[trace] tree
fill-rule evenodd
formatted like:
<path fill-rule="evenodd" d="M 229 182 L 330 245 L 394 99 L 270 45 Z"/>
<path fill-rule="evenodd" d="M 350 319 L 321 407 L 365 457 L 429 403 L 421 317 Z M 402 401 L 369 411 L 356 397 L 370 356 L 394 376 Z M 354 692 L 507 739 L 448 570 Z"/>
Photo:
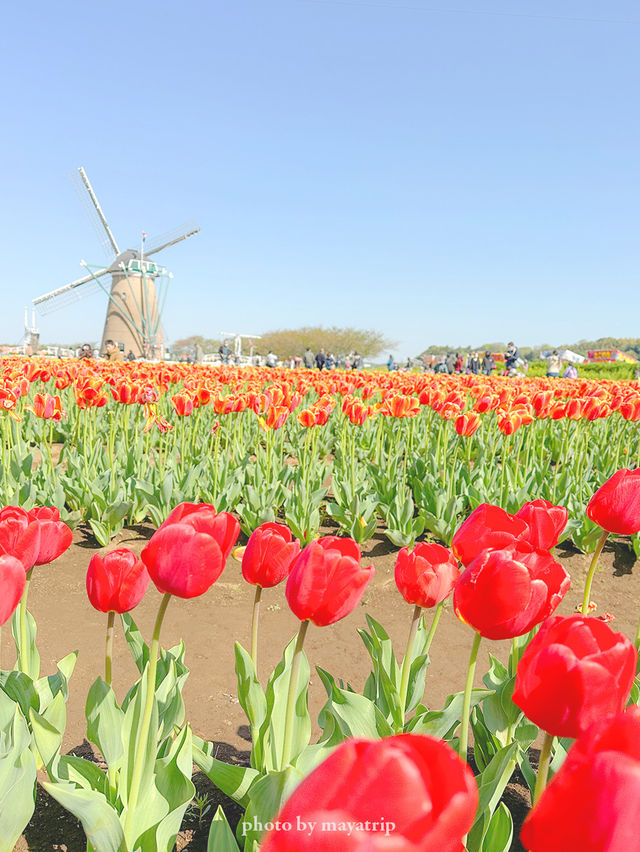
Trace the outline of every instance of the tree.
<path fill-rule="evenodd" d="M 302 355 L 308 345 L 315 354 L 322 348 L 327 352 L 331 352 L 337 357 L 342 357 L 355 350 L 364 358 L 374 358 L 386 349 L 394 348 L 396 343 L 385 338 L 381 332 L 371 329 L 363 330 L 350 327 L 345 328 L 331 327 L 327 328 L 306 326 L 298 329 L 280 329 L 263 334 L 261 340 L 257 342 L 259 351 L 265 355 L 270 349 L 282 359 L 286 359 Z"/>
<path fill-rule="evenodd" d="M 206 338 L 200 335 L 192 335 L 188 337 L 174 342 L 169 348 L 173 355 L 178 358 L 187 357 L 193 357 L 196 344 L 201 346 L 204 354 L 212 353 L 217 351 L 220 345 L 220 341 Z"/>

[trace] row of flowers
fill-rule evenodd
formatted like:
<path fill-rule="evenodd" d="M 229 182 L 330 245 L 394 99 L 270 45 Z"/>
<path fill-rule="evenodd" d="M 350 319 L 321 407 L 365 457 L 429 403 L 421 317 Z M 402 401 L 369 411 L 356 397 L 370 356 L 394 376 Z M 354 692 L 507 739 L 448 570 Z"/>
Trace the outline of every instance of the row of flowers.
<path fill-rule="evenodd" d="M 71 389 L 73 402 L 81 409 L 105 407 L 111 398 L 121 405 L 150 405 L 167 395 L 177 417 L 189 416 L 200 407 L 211 406 L 218 416 L 249 410 L 278 422 L 297 409 L 301 426 L 321 425 L 323 409 L 346 403 L 346 411 L 355 423 L 379 413 L 400 418 L 416 416 L 422 407 L 429 407 L 445 419 L 455 419 L 460 435 L 477 427 L 481 420 L 474 415 L 496 410 L 503 431 L 508 433 L 536 419 L 598 420 L 618 411 L 625 420 L 640 420 L 640 390 L 635 383 L 622 381 L 552 380 L 542 378 L 506 380 L 502 377 L 459 376 L 455 377 L 370 372 L 319 374 L 307 371 L 276 371 L 257 368 L 243 369 L 194 365 L 137 365 L 82 361 L 58 362 L 48 359 L 0 360 L 0 406 L 17 417 L 19 399 L 28 395 L 33 384 L 51 385 L 53 390 Z M 65 415 L 60 394 L 39 391 L 30 409 L 41 418 L 59 420 Z M 311 392 L 323 401 L 311 406 L 304 403 Z M 311 414 L 321 415 L 318 422 L 311 421 Z M 459 419 L 469 409 L 466 420 Z"/>

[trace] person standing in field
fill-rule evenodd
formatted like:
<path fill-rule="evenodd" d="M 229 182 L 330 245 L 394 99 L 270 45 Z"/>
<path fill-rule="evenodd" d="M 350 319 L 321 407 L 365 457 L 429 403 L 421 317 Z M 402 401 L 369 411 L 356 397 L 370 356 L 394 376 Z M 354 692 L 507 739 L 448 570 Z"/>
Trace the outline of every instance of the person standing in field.
<path fill-rule="evenodd" d="M 493 357 L 489 351 L 486 351 L 483 357 L 481 368 L 484 375 L 488 375 L 490 376 L 495 368 L 495 362 Z"/>
<path fill-rule="evenodd" d="M 563 374 L 563 378 L 578 379 L 578 372 L 576 366 L 572 363 L 568 363 L 568 364 Z"/>
<path fill-rule="evenodd" d="M 505 368 L 507 375 L 514 376 L 517 371 L 518 363 L 520 360 L 520 354 L 514 342 L 510 341 L 507 346 L 507 349 L 505 353 Z"/>
<path fill-rule="evenodd" d="M 470 356 L 467 361 L 467 371 L 472 374 L 476 375 L 480 373 L 480 361 L 477 352 L 473 352 Z"/>
<path fill-rule="evenodd" d="M 315 358 L 311 349 L 308 345 L 303 355 L 303 359 L 304 367 L 308 369 L 313 369 L 315 364 Z"/>
<path fill-rule="evenodd" d="M 324 368 L 326 357 L 324 350 L 322 347 L 319 352 L 316 354 L 315 359 L 317 368 L 320 370 Z"/>
<path fill-rule="evenodd" d="M 547 371 L 547 377 L 559 377 L 562 364 L 561 360 L 558 354 L 557 350 L 553 350 L 552 354 L 548 356 Z"/>

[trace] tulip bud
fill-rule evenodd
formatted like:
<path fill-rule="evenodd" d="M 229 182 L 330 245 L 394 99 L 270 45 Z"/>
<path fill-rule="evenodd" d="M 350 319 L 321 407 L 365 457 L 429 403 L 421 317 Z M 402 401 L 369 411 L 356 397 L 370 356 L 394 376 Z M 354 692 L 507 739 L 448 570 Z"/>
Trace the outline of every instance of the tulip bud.
<path fill-rule="evenodd" d="M 136 606 L 145 594 L 149 581 L 149 575 L 142 561 L 128 548 L 121 548 L 109 552 L 105 555 L 95 554 L 89 564 L 86 580 L 87 594 L 92 605 L 96 610 L 107 613 L 111 611 L 119 613 L 128 612 Z"/>
<path fill-rule="evenodd" d="M 227 558 L 240 532 L 239 523 L 229 513 L 216 513 L 214 507 L 208 504 L 183 503 L 174 509 L 143 550 L 141 556 L 152 580 L 160 592 L 171 594 L 184 598 L 191 598 L 203 594 L 218 578 L 222 572 Z"/>
<path fill-rule="evenodd" d="M 309 620 L 318 626 L 327 626 L 347 616 L 360 602 L 366 586 L 374 574 L 374 566 L 360 567 L 360 551 L 355 541 L 331 536 L 308 544 L 297 558 L 289 575 L 286 588 L 286 596 L 292 612 L 302 621 Z"/>
<path fill-rule="evenodd" d="M 28 513 L 29 518 L 38 522 L 40 529 L 40 544 L 35 565 L 50 564 L 69 548 L 72 542 L 73 535 L 71 530 L 60 518 L 59 510 L 55 507 L 44 506 L 31 509 Z"/>
<path fill-rule="evenodd" d="M 286 525 L 268 522 L 258 527 L 250 536 L 242 557 L 242 573 L 245 580 L 250 583 L 266 588 L 275 586 L 288 576 L 293 563 L 300 551 L 300 542 L 292 539 L 292 533 Z"/>
<path fill-rule="evenodd" d="M 395 579 L 399 592 L 408 603 L 427 608 L 434 607 L 450 595 L 460 574 L 456 560 L 450 550 L 436 543 L 419 542 L 411 552 L 405 547 L 398 552 L 395 568 Z"/>

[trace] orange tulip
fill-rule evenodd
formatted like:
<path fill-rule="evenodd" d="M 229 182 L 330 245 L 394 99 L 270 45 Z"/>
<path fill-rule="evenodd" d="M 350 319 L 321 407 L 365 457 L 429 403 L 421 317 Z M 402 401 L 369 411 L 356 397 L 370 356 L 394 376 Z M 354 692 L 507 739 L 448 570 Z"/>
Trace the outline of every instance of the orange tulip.
<path fill-rule="evenodd" d="M 62 409 L 62 405 L 60 397 L 37 393 L 34 397 L 33 406 L 27 405 L 24 408 L 33 412 L 38 418 L 45 419 L 51 419 L 55 421 L 60 421 L 66 414 Z"/>
<path fill-rule="evenodd" d="M 455 428 L 458 435 L 466 437 L 472 436 L 478 429 L 481 423 L 481 418 L 477 412 L 467 412 L 457 416 L 455 423 Z"/>
<path fill-rule="evenodd" d="M 192 399 L 188 395 L 183 393 L 184 394 L 178 394 L 171 397 L 171 403 L 177 415 L 181 417 L 190 416 L 194 409 L 194 404 Z"/>

